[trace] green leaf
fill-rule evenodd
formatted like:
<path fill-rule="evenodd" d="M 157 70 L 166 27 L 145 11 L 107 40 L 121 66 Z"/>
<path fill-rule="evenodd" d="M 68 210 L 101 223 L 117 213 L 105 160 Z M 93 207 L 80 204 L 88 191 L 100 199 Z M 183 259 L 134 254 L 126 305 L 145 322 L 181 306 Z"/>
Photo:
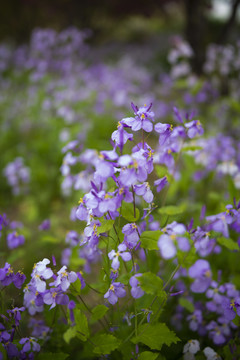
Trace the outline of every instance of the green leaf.
<path fill-rule="evenodd" d="M 181 264 L 182 267 L 187 268 L 188 268 L 193 265 L 193 263 L 197 260 L 197 256 L 196 249 L 193 245 L 188 252 L 183 251 L 179 250 L 177 252 L 177 257 L 179 264 Z"/>
<path fill-rule="evenodd" d="M 183 207 L 179 206 L 169 205 L 170 206 L 165 206 L 159 209 L 158 208 L 158 213 L 160 213 L 162 215 L 169 215 L 167 216 L 177 215 L 183 213 Z"/>
<path fill-rule="evenodd" d="M 77 330 L 75 326 L 73 327 L 68 328 L 66 332 L 63 335 L 63 337 L 66 343 L 69 344 L 72 338 L 73 340 L 74 336 L 75 338 L 77 334 Z"/>
<path fill-rule="evenodd" d="M 180 297 L 179 302 L 179 304 L 190 312 L 192 312 L 190 313 L 194 312 L 194 305 L 188 300 L 182 297 Z"/>
<path fill-rule="evenodd" d="M 159 250 L 158 243 L 157 244 L 159 237 L 164 233 L 159 230 L 155 230 L 157 231 L 145 231 L 141 234 L 140 238 L 141 244 L 142 247 L 149 250 Z"/>
<path fill-rule="evenodd" d="M 59 239 L 52 236 L 47 235 L 45 236 L 44 236 L 41 238 L 41 242 L 45 243 L 54 244 L 60 243 L 60 240 Z"/>
<path fill-rule="evenodd" d="M 121 342 L 121 341 L 112 335 L 108 334 L 100 334 L 102 335 L 97 335 L 90 339 L 95 346 L 93 350 L 94 353 L 99 354 L 109 354 L 113 351 L 118 348 Z"/>
<path fill-rule="evenodd" d="M 96 307 L 92 309 L 91 321 L 94 322 L 102 318 L 106 313 L 109 309 L 110 308 L 108 308 L 104 305 L 97 305 Z"/>
<path fill-rule="evenodd" d="M 147 324 L 141 325 L 138 330 L 139 335 L 133 338 L 131 341 L 136 344 L 139 342 L 141 342 L 149 347 L 153 350 L 161 350 L 161 349 L 164 344 L 168 346 L 181 340 L 176 336 L 174 332 L 170 330 L 169 329 L 164 323 L 159 323 L 154 325 Z"/>
<path fill-rule="evenodd" d="M 81 282 L 79 278 L 77 278 L 77 280 L 73 283 L 70 284 L 70 288 L 69 289 L 72 295 L 77 296 L 81 293 Z"/>
<path fill-rule="evenodd" d="M 38 360 L 54 359 L 55 360 L 65 360 L 68 356 L 69 358 L 69 354 L 63 353 L 59 353 L 53 352 L 55 353 L 49 352 L 45 353 L 42 353 L 38 355 Z"/>
<path fill-rule="evenodd" d="M 79 337 L 82 341 L 86 341 L 89 336 L 89 331 L 87 319 L 85 315 L 78 309 L 77 308 L 75 312 L 74 310 L 74 314 L 76 325 L 76 330 L 78 339 Z"/>
<path fill-rule="evenodd" d="M 235 250 L 239 251 L 239 247 L 237 243 L 232 240 L 233 239 L 223 237 L 219 237 L 215 240 L 217 240 L 218 244 L 225 247 L 230 250 Z"/>
<path fill-rule="evenodd" d="M 162 297 L 163 293 L 167 294 L 162 290 L 163 286 L 163 281 L 156 275 L 150 272 L 145 272 L 147 273 L 143 273 L 140 277 L 139 275 L 138 280 L 143 291 L 144 291 L 148 294 L 155 294 Z"/>
<path fill-rule="evenodd" d="M 200 146 L 185 146 L 182 150 L 183 152 L 190 151 L 202 150 L 203 148 Z"/>
<path fill-rule="evenodd" d="M 134 222 L 138 220 L 140 214 L 138 208 L 135 208 L 135 218 L 134 215 L 134 208 L 133 203 L 127 203 L 123 201 L 122 203 L 121 210 L 121 215 L 127 220 L 131 222 Z"/>
<path fill-rule="evenodd" d="M 145 351 L 143 352 L 139 355 L 138 360 L 154 360 L 158 358 L 159 354 L 160 353 L 154 353 L 149 351 Z"/>
<path fill-rule="evenodd" d="M 101 227 L 100 225 L 97 229 L 97 235 L 101 235 L 99 234 L 107 232 L 110 230 L 111 230 L 114 224 L 115 220 L 101 220 Z"/>

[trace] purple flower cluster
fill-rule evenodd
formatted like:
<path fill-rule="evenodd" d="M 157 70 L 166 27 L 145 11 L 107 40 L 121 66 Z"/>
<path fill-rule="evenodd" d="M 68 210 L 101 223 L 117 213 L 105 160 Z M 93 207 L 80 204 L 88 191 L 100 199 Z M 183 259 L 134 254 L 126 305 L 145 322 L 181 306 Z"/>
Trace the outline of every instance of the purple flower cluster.
<path fill-rule="evenodd" d="M 26 276 L 20 271 L 19 271 L 15 274 L 10 264 L 9 263 L 5 263 L 5 266 L 2 268 L 0 268 L 0 284 L 3 286 L 7 286 L 11 284 L 12 283 L 14 284 L 16 288 L 20 289 L 25 281 L 26 280 Z"/>
<path fill-rule="evenodd" d="M 20 156 L 13 161 L 8 164 L 4 169 L 3 173 L 6 178 L 8 183 L 11 187 L 14 195 L 18 195 L 27 191 L 28 187 L 27 186 L 30 180 L 30 171 L 28 167 L 24 166 L 23 160 Z"/>
<path fill-rule="evenodd" d="M 37 312 L 42 312 L 44 308 L 44 304 L 51 305 L 50 310 L 57 305 L 55 304 L 67 305 L 69 302 L 69 298 L 66 294 L 66 292 L 70 286 L 70 284 L 77 280 L 77 275 L 74 271 L 68 272 L 66 266 L 64 266 L 58 271 L 56 275 L 53 272 L 47 265 L 51 262 L 46 258 L 36 264 L 35 263 L 31 276 L 31 280 L 25 288 L 24 291 L 24 305 L 28 310 L 31 315 L 33 315 Z M 46 280 L 52 279 L 54 280 L 50 283 L 49 282 L 50 287 L 48 290 Z"/>

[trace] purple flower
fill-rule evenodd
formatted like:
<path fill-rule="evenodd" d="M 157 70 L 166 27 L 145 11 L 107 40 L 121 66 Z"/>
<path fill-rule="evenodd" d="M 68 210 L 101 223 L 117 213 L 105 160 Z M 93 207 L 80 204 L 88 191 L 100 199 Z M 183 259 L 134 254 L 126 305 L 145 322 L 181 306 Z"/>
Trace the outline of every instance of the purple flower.
<path fill-rule="evenodd" d="M 158 244 L 158 246 L 160 250 L 161 255 L 164 259 L 168 259 L 172 258 L 176 255 L 177 251 L 175 244 L 177 244 L 179 249 L 183 251 L 187 251 L 190 249 L 190 245 L 188 239 L 184 237 L 178 235 L 183 235 L 186 231 L 186 230 L 185 226 L 174 221 L 174 222 L 170 224 L 165 228 L 163 230 L 165 233 L 159 237 Z"/>
<path fill-rule="evenodd" d="M 141 277 L 141 275 L 143 274 L 140 273 L 136 274 L 130 278 L 129 283 L 130 284 L 132 288 L 131 289 L 131 293 L 132 297 L 136 299 L 142 297 L 144 294 L 144 292 L 139 285 L 139 281 L 138 281 L 137 277 Z"/>
<path fill-rule="evenodd" d="M 18 342 L 23 345 L 24 345 L 22 349 L 23 352 L 26 353 L 32 350 L 33 351 L 39 352 L 40 350 L 40 346 L 37 342 L 37 339 L 32 337 L 28 338 L 23 338 Z"/>
<path fill-rule="evenodd" d="M 70 244 L 71 247 L 77 246 L 78 245 L 80 241 L 79 234 L 75 231 L 72 230 L 68 232 L 66 236 L 66 240 L 65 238 L 66 243 Z"/>
<path fill-rule="evenodd" d="M 50 229 L 51 225 L 51 223 L 49 219 L 45 219 L 39 226 L 38 229 L 42 231 L 45 231 Z"/>
<path fill-rule="evenodd" d="M 110 252 L 108 254 L 109 259 L 112 260 L 112 265 L 111 265 L 114 270 L 118 270 L 119 266 L 120 266 L 119 257 L 120 256 L 123 260 L 124 261 L 130 261 L 132 257 L 131 258 L 131 253 L 126 251 L 127 250 L 127 246 L 124 244 L 120 244 L 118 247 L 118 251 L 113 250 Z"/>
<path fill-rule="evenodd" d="M 70 302 L 69 300 L 68 307 L 68 308 L 70 312 L 70 320 L 73 324 L 75 322 L 73 309 L 77 306 L 76 305 L 74 301 L 72 299 Z"/>
<path fill-rule="evenodd" d="M 124 285 L 119 282 L 113 282 L 110 287 L 108 291 L 105 293 L 104 298 L 108 300 L 110 304 L 114 305 L 115 304 L 117 303 L 118 299 L 126 296 L 126 292 L 124 288 Z"/>
<path fill-rule="evenodd" d="M 23 235 L 20 235 L 16 232 L 12 232 L 14 233 L 9 233 L 7 236 L 7 244 L 9 249 L 13 249 L 18 247 L 19 246 L 24 244 L 25 240 L 25 239 Z"/>
<path fill-rule="evenodd" d="M 81 283 L 81 289 L 85 288 L 86 284 L 84 279 L 82 271 L 78 272 L 77 271 L 77 275 Z"/>
<path fill-rule="evenodd" d="M 19 308 L 17 307 L 12 310 L 7 310 L 8 313 L 11 319 L 12 316 L 14 320 L 16 326 L 19 326 L 21 318 L 21 313 L 19 313 L 25 311 L 25 307 L 23 307 Z"/>
<path fill-rule="evenodd" d="M 128 248 L 132 248 L 136 246 L 139 239 L 139 230 L 136 224 L 134 223 L 130 223 L 123 226 L 122 231 L 125 236 L 124 235 L 124 240 L 126 243 L 128 247 Z"/>
<path fill-rule="evenodd" d="M 151 190 L 148 182 L 144 182 L 143 184 L 136 185 L 134 186 L 134 190 L 137 195 L 142 196 L 144 200 L 148 203 L 151 203 L 153 200 L 153 194 Z"/>
<path fill-rule="evenodd" d="M 53 271 L 49 268 L 46 267 L 46 265 L 50 263 L 50 260 L 49 260 L 45 258 L 43 260 L 34 265 L 34 266 L 32 274 L 32 279 L 31 281 L 34 286 L 35 286 L 37 291 L 41 293 L 45 291 L 46 289 L 46 283 L 44 280 L 50 279 L 53 275 Z"/>
<path fill-rule="evenodd" d="M 215 344 L 219 345 L 223 344 L 226 340 L 226 339 L 223 333 L 223 327 L 219 326 L 215 321 L 211 321 L 206 327 L 206 328 L 209 332 L 209 335 L 212 339 Z"/>
<path fill-rule="evenodd" d="M 7 219 L 6 214 L 1 215 L 0 213 L 0 238 L 1 236 L 1 232 L 4 226 L 5 227 L 6 227 L 8 223 Z"/>
<path fill-rule="evenodd" d="M 50 309 L 54 308 L 57 305 L 55 304 L 67 305 L 69 301 L 69 299 L 67 295 L 65 294 L 63 294 L 62 290 L 59 286 L 58 288 L 52 288 L 44 293 L 43 298 L 44 303 L 48 305 L 51 305 Z"/>
<path fill-rule="evenodd" d="M 168 181 L 167 177 L 165 175 L 164 177 L 154 181 L 154 186 L 156 186 L 157 190 L 157 192 L 159 192 L 167 185 Z"/>
<path fill-rule="evenodd" d="M 197 135 L 201 135 L 205 132 L 204 131 L 201 124 L 199 120 L 194 120 L 187 123 L 185 123 L 185 127 L 188 129 L 187 133 L 188 137 L 192 139 L 193 138 Z"/>
<path fill-rule="evenodd" d="M 147 132 L 151 132 L 153 128 L 152 121 L 154 121 L 154 113 L 150 110 L 152 106 L 152 104 L 151 103 L 149 107 L 145 106 L 139 108 L 132 103 L 131 104 L 134 111 L 135 117 L 136 118 L 124 118 L 122 121 L 123 124 L 130 126 L 133 131 L 137 131 L 141 129 L 145 130 Z"/>
<path fill-rule="evenodd" d="M 12 283 L 15 276 L 13 270 L 10 265 L 11 264 L 6 263 L 5 264 L 4 268 L 0 268 L 0 281 L 3 286 L 7 286 Z"/>
<path fill-rule="evenodd" d="M 169 139 L 172 134 L 173 128 L 173 126 L 168 124 L 157 123 L 154 127 L 155 131 L 160 134 L 159 139 L 159 143 L 160 145 L 164 145 L 168 139 Z"/>
<path fill-rule="evenodd" d="M 133 138 L 133 134 L 129 134 L 128 132 L 124 130 L 124 123 L 121 120 L 118 124 L 117 129 L 112 133 L 111 138 L 119 148 L 122 153 L 122 150 L 125 143 L 129 140 L 131 141 Z M 128 126 L 125 125 L 127 128 Z"/>
<path fill-rule="evenodd" d="M 195 310 L 192 314 L 187 316 L 187 321 L 189 321 L 189 328 L 193 331 L 197 331 L 199 326 L 202 322 L 202 311 L 200 310 Z"/>
<path fill-rule="evenodd" d="M 237 312 L 238 317 L 239 315 L 240 317 L 240 298 L 234 299 L 231 300 L 226 297 L 224 297 L 221 303 L 224 313 L 224 317 L 229 321 L 233 320 L 235 317 Z M 236 308 L 236 312 L 235 311 Z"/>
<path fill-rule="evenodd" d="M 72 271 L 69 274 L 66 270 L 67 268 L 68 267 L 64 266 L 56 273 L 58 274 L 57 279 L 53 282 L 54 286 L 60 286 L 60 288 L 64 291 L 65 291 L 69 288 L 70 284 L 76 281 L 77 279 L 78 278 L 76 273 Z"/>
<path fill-rule="evenodd" d="M 194 265 L 192 265 L 189 269 L 189 276 L 194 279 L 195 279 L 191 286 L 191 290 L 196 293 L 202 293 L 206 291 L 210 285 L 212 280 L 211 279 L 212 274 L 211 271 L 209 263 L 205 260 L 200 259 L 196 261 Z"/>

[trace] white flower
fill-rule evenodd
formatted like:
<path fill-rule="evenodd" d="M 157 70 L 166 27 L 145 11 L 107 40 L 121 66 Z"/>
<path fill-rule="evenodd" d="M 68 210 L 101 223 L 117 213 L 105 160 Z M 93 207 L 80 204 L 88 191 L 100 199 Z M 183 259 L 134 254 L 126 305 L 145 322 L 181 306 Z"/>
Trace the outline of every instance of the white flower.
<path fill-rule="evenodd" d="M 212 348 L 208 347 L 207 347 L 203 350 L 205 357 L 206 355 L 207 360 L 221 360 L 221 358 Z"/>
<path fill-rule="evenodd" d="M 187 353 L 188 352 L 192 354 L 193 354 L 197 353 L 200 349 L 199 341 L 197 340 L 190 340 L 184 345 L 183 352 L 183 353 Z"/>

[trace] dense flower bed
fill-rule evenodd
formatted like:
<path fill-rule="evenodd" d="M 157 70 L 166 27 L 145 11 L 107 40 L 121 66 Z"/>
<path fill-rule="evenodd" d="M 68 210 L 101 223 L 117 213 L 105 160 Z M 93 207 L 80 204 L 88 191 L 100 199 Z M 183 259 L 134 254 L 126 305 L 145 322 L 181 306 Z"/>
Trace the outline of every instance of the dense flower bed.
<path fill-rule="evenodd" d="M 1 306 L 0 358 L 47 359 L 54 355 L 55 359 L 209 359 L 239 359 L 240 280 L 238 267 L 240 222 L 240 164 L 237 119 L 240 111 L 235 92 L 237 78 L 228 76 L 228 95 L 220 93 L 226 74 L 226 64 L 223 75 L 213 63 L 213 46 L 206 64 L 208 74 L 213 73 L 213 77 L 198 79 L 186 65 L 193 52 L 181 39 L 176 39 L 168 60 L 172 63 L 171 75 L 161 74 L 156 80 L 144 61 L 136 66 L 134 58 L 123 58 L 114 64 L 95 63 L 91 60 L 95 50 L 86 46 L 84 39 L 88 35 L 73 28 L 59 34 L 51 30 L 39 30 L 34 32 L 29 46 L 12 49 L 1 46 L 1 77 L 0 106 L 2 110 L 0 148 L 3 155 L 1 161 L 1 206 L 0 225 L 1 247 L 0 282 Z"/>

